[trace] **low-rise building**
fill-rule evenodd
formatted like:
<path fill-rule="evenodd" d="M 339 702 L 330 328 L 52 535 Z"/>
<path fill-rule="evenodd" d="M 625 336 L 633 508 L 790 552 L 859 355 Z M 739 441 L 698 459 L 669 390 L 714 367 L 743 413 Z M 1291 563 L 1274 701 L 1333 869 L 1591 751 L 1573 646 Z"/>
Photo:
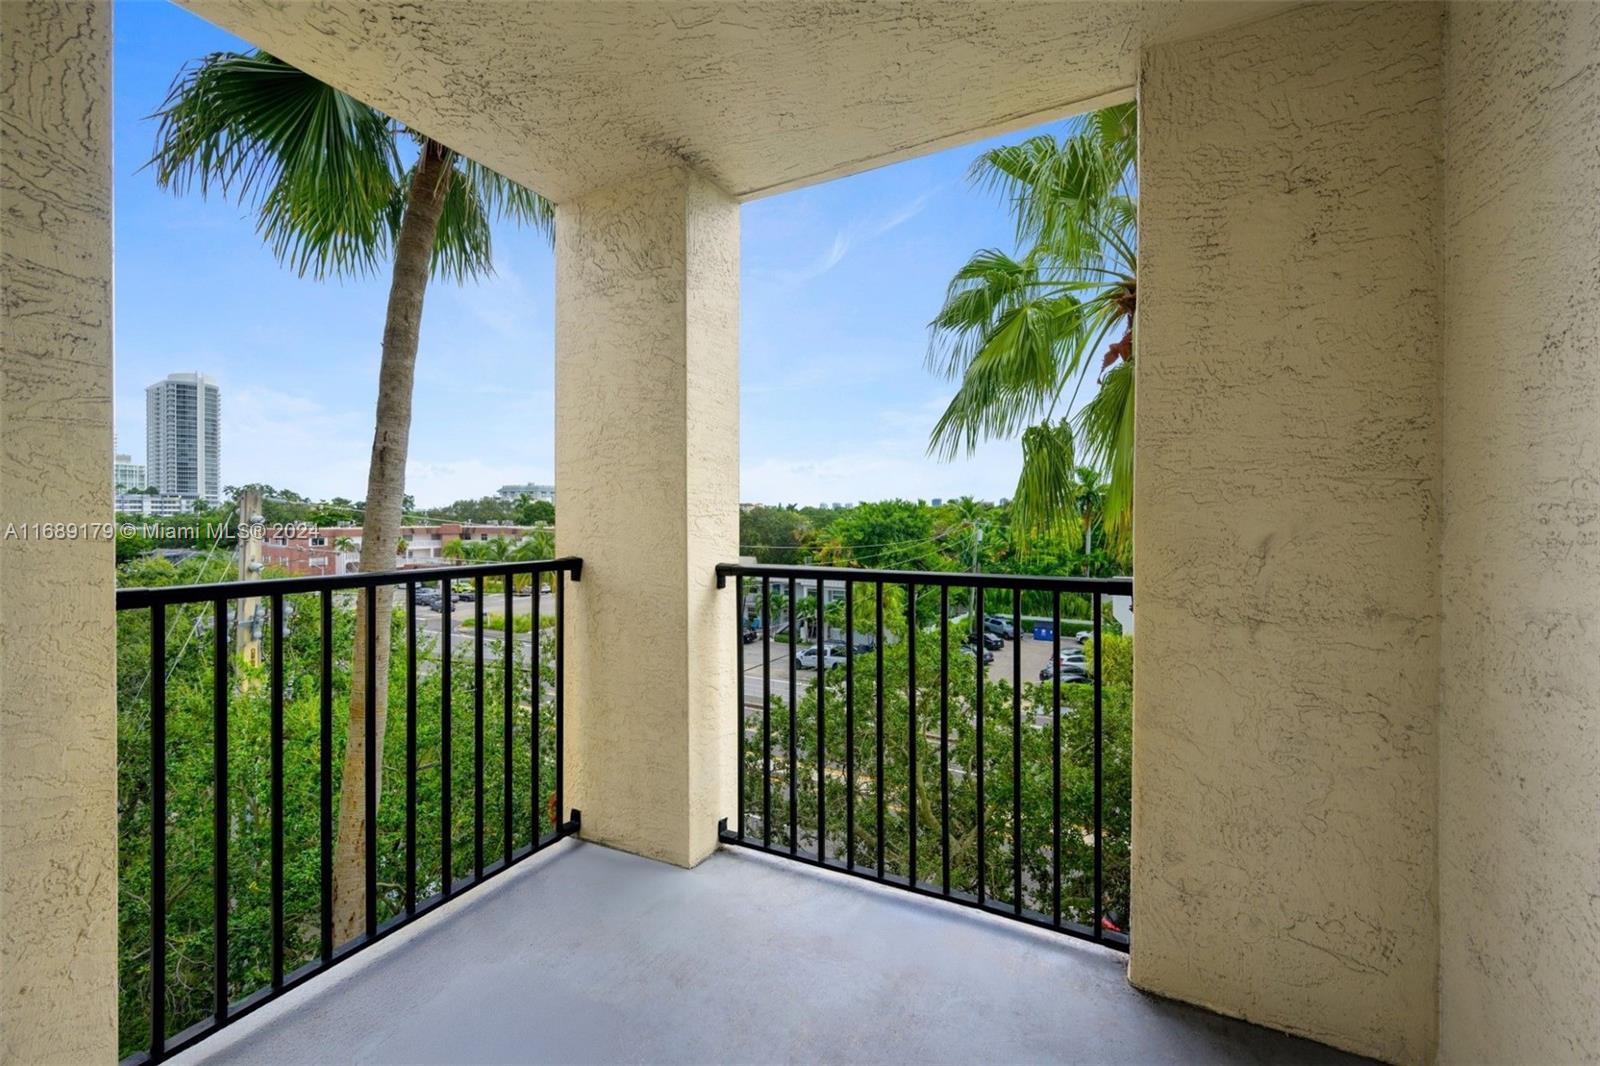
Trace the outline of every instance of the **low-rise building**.
<path fill-rule="evenodd" d="M 307 527 L 275 529 L 262 545 L 263 565 L 285 570 L 297 576 L 351 572 L 358 568 L 364 530 L 359 526 Z M 547 527 L 448 522 L 434 525 L 401 526 L 400 535 L 405 547 L 396 553 L 396 567 L 403 568 L 447 565 L 453 562 L 444 555 L 445 547 L 454 540 L 483 541 L 499 538 L 518 540 Z"/>
<path fill-rule="evenodd" d="M 138 492 L 119 492 L 114 499 L 114 509 L 116 513 L 121 514 L 161 517 L 189 513 L 194 510 L 197 500 L 193 497 L 169 495 L 149 494 Z"/>

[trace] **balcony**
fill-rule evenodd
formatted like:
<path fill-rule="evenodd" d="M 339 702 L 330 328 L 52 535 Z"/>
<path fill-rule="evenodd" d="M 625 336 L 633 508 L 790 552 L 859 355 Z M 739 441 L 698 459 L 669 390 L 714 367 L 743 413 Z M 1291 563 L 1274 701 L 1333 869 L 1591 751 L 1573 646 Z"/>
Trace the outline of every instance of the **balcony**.
<path fill-rule="evenodd" d="M 1138 993 L 1126 983 L 1124 956 L 1076 940 L 739 849 L 721 851 L 689 871 L 590 844 L 564 841 L 477 892 L 451 903 L 320 982 L 297 989 L 172 1062 L 218 1066 L 296 1062 L 753 1062 L 778 1061 L 1203 1063 L 1276 1062 L 1307 1065 L 1364 1062 L 1320 1045 Z"/>
<path fill-rule="evenodd" d="M 461 1019 L 539 1010 L 549 1054 L 804 1057 L 835 1031 L 837 1059 L 985 1045 L 1074 1022 L 1040 1057 L 1321 1055 L 1237 1028 L 1224 1014 L 1399 1064 L 1600 1061 L 1600 925 L 1596 925 L 1600 691 L 1600 374 L 1596 370 L 1600 7 L 1575 3 L 813 3 L 411 4 L 181 0 L 238 35 L 556 202 L 555 461 L 564 572 L 561 651 L 508 634 L 509 666 L 465 643 L 413 675 L 464 697 L 424 740 L 458 752 L 438 809 L 407 803 L 408 735 L 397 728 L 347 832 L 365 833 L 351 928 L 329 929 L 327 715 L 295 702 L 362 677 L 357 657 L 316 658 L 328 601 L 292 586 L 264 592 L 270 624 L 310 651 L 219 693 L 200 675 L 162 692 L 176 713 L 145 722 L 149 765 L 119 774 L 120 690 L 187 643 L 214 656 L 236 616 L 209 591 L 171 609 L 173 640 L 120 654 L 118 635 L 158 605 L 131 597 L 120 620 L 107 520 L 113 383 L 110 4 L 0 3 L 4 314 L 0 441 L 0 1056 L 9 1061 L 116 1062 L 120 1048 L 250 1057 L 272 1040 L 345 1038 L 328 1005 L 390 980 L 457 998 L 371 1014 L 370 1047 L 440 1046 Z M 1125 811 L 1107 789 L 1115 744 L 1062 744 L 1072 812 L 1016 824 L 1011 792 L 1054 794 L 1053 729 L 1094 719 L 1029 696 L 1021 725 L 1000 671 L 948 742 L 930 716 L 943 688 L 931 637 L 879 642 L 832 687 L 745 699 L 733 563 L 738 545 L 740 204 L 1105 103 L 1139 104 L 1139 289 L 1134 503 L 1139 609 Z M 266 770 L 220 803 L 160 810 L 162 769 L 212 780 L 216 721 L 248 703 L 265 723 L 239 739 Z M 163 886 L 118 887 L 129 849 L 159 872 L 167 834 L 239 840 L 215 893 L 211 854 Z M 645 1043 L 652 1003 L 601 1010 L 616 987 L 690 999 Z M 531 980 L 592 992 L 570 1015 L 501 994 Z M 916 681 L 881 714 L 872 693 L 888 647 Z M 151 941 L 143 977 L 119 974 L 119 920 Z M 370 594 L 361 582 L 329 590 L 343 643 L 361 637 L 339 614 Z M 1203 1017 L 1119 986 L 1118 930 L 1134 988 L 1217 1012 Z M 953 800 L 928 826 L 930 753 Z M 119 815 L 143 802 L 148 832 L 119 836 Z M 406 655 L 388 714 L 405 724 Z M 522 954 L 530 966 L 439 970 Z M 918 1020 L 944 1043 L 873 1023 Z M 796 406 L 829 402 L 826 382 L 796 392 Z M 920 1000 L 910 964 L 944 992 Z M 1001 1021 L 960 1009 L 984 996 Z M 615 861 L 628 877 L 586 881 Z"/>
<path fill-rule="evenodd" d="M 647 985 L 658 950 L 642 949 L 637 931 L 651 912 L 665 942 L 693 931 L 693 945 L 666 972 L 722 960 L 678 996 L 725 1000 L 798 952 L 804 970 L 782 978 L 824 988 L 880 958 L 860 1006 L 833 1019 L 850 1047 L 896 1016 L 874 997 L 910 990 L 900 1033 L 936 1002 L 969 1004 L 917 1037 L 929 1049 L 948 1047 L 981 997 L 1044 1007 L 1074 967 L 1091 967 L 1088 998 L 1013 1039 L 1017 1053 L 1040 1054 L 1104 1007 L 1148 1035 L 1111 1038 L 1132 1059 L 1196 1040 L 1195 1014 L 1159 1010 L 1124 987 L 1116 961 L 1045 945 L 1071 937 L 1120 952 L 1128 950 L 1129 674 L 1111 605 L 1132 593 L 1127 580 L 726 564 L 717 568 L 718 595 L 735 605 L 737 673 L 760 688 L 735 687 L 734 803 L 718 826 L 725 853 L 688 875 L 590 845 L 531 863 L 553 880 L 456 901 L 581 831 L 581 812 L 567 807 L 568 595 L 584 579 L 584 562 L 570 559 L 119 590 L 122 738 L 122 1035 L 129 1062 L 158 1061 L 193 1048 L 292 995 L 301 1005 L 246 1050 L 207 1053 L 295 1057 L 296 1040 L 325 1041 L 313 989 L 391 1004 L 385 984 L 458 969 L 424 945 L 470 956 L 498 941 L 506 980 L 546 1004 L 608 1002 L 600 978 Z M 609 1027 L 623 1049 L 670 1017 L 672 1002 L 653 995 L 638 1019 Z M 1216 1053 L 1290 1046 L 1240 1023 L 1214 1030 Z M 499 915 L 509 905 L 560 918 L 528 925 L 530 940 L 507 956 Z M 554 992 L 546 960 L 574 935 L 597 939 Z M 475 979 L 459 986 L 466 1000 L 407 1015 L 423 1032 L 480 999 Z M 696 1046 L 664 1030 L 650 1058 L 694 1059 Z M 375 964 L 365 952 L 402 934 L 417 955 Z M 1036 986 L 1005 955 L 1020 943 L 1041 968 Z M 525 1040 L 518 1032 L 490 1027 L 481 1054 Z M 581 1030 L 551 1035 L 547 1058 L 565 1058 Z M 722 942 L 704 931 L 713 915 L 737 913 Z M 1018 941 L 992 922 L 1022 923 L 1046 934 Z M 804 942 L 820 915 L 835 915 L 817 945 Z M 769 1034 L 743 1023 L 752 1056 Z M 331 986 L 323 971 L 361 959 Z M 801 622 L 812 631 L 810 656 L 798 648 Z M 771 859 L 831 873 L 774 869 Z M 401 1026 L 391 1048 L 416 1047 Z"/>

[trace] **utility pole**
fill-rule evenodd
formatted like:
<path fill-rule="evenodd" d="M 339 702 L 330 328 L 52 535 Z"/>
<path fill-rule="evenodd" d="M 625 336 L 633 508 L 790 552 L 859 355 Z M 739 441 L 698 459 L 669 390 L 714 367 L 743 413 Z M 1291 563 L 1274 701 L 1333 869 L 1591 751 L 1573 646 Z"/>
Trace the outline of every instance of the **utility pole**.
<path fill-rule="evenodd" d="M 260 581 L 262 569 L 262 553 L 261 542 L 253 532 L 264 522 L 260 489 L 248 488 L 241 491 L 236 516 L 238 535 L 238 576 L 241 581 Z M 238 600 L 235 618 L 235 646 L 240 660 L 252 666 L 259 666 L 261 662 L 260 639 L 260 623 L 257 617 L 261 601 L 254 596 Z"/>

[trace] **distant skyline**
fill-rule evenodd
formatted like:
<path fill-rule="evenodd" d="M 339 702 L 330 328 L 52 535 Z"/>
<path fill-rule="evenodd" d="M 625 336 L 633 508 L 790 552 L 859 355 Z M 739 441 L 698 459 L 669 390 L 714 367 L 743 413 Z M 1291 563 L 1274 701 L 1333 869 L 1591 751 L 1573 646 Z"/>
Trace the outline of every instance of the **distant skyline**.
<path fill-rule="evenodd" d="M 741 501 L 814 504 L 892 498 L 1009 497 L 1021 462 L 1016 441 L 984 445 L 974 458 L 941 464 L 926 455 L 927 434 L 955 387 L 924 369 L 928 327 L 953 272 L 979 247 L 1013 248 L 1011 222 L 998 198 L 969 186 L 965 174 L 980 150 L 1037 132 L 1021 132 L 744 205 L 741 214 Z M 181 66 L 215 50 L 248 50 L 246 44 L 170 3 L 115 4 L 116 430 L 124 448 L 145 438 L 144 387 L 176 371 L 201 371 L 222 385 L 222 483 L 264 482 L 315 498 L 364 496 L 388 274 L 344 282 L 314 282 L 280 266 L 259 239 L 248 211 L 223 200 L 165 194 L 144 167 L 154 146 L 155 112 Z M 491 494 L 504 484 L 553 481 L 553 253 L 536 232 L 494 228 L 496 276 L 465 286 L 436 281 L 429 289 L 419 352 L 407 488 L 422 509 Z"/>

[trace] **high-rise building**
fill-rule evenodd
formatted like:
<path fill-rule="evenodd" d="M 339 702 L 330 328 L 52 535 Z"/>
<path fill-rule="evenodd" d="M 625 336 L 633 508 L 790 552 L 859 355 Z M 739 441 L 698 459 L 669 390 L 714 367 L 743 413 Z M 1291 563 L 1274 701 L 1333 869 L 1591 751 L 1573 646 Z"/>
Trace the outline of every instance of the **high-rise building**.
<path fill-rule="evenodd" d="M 201 499 L 214 506 L 220 502 L 220 394 L 215 380 L 201 373 L 176 373 L 147 387 L 147 484 L 163 494 Z"/>
<path fill-rule="evenodd" d="M 146 469 L 144 463 L 133 463 L 131 455 L 114 453 L 113 471 L 114 489 L 117 494 L 139 491 L 146 487 Z"/>

